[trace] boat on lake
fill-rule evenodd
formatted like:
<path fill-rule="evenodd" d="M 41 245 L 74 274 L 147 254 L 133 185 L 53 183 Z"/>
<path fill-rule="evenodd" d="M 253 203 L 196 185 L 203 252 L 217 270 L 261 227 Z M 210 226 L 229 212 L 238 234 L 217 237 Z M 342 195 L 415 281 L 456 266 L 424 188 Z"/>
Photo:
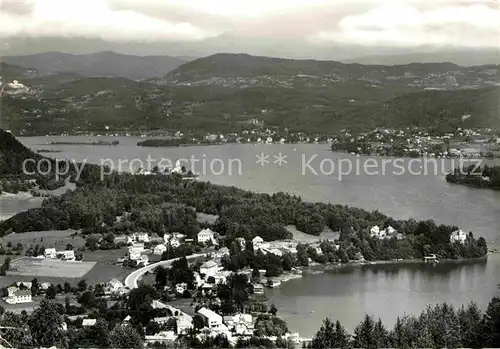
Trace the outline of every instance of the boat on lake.
<path fill-rule="evenodd" d="M 439 261 L 436 255 L 434 254 L 430 254 L 432 255 L 426 256 L 424 257 L 424 261 L 427 263 L 439 263 Z"/>

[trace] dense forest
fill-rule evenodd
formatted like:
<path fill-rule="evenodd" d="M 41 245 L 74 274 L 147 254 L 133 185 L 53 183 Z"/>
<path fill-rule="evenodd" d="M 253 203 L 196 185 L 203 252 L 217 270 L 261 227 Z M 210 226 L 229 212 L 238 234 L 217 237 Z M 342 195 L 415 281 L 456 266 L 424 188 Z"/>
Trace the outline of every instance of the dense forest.
<path fill-rule="evenodd" d="M 462 168 L 457 168 L 446 176 L 446 180 L 451 183 L 461 184 L 479 188 L 488 188 L 500 190 L 500 166 L 490 166 L 486 165 L 482 168 L 474 165 L 470 165 L 470 166 Z"/>
<path fill-rule="evenodd" d="M 81 178 L 77 189 L 61 196 L 45 199 L 42 208 L 29 210 L 0 223 L 0 233 L 4 235 L 8 231 L 22 232 L 35 230 L 98 229 L 103 225 L 113 232 L 128 233 L 138 229 L 158 233 L 161 237 L 164 233 L 178 231 L 192 237 L 201 229 L 196 219 L 196 212 L 218 215 L 214 228 L 230 242 L 239 237 L 247 239 L 260 236 L 265 240 L 290 239 L 293 235 L 284 227 L 294 224 L 297 229 L 311 235 L 319 235 L 327 227 L 334 231 L 340 231 L 340 243 L 353 248 L 351 254 L 361 253 L 368 259 L 419 258 L 429 253 L 435 253 L 444 258 L 462 258 L 483 256 L 488 251 L 484 238 L 474 239 L 471 233 L 466 244 L 450 244 L 449 236 L 457 227 L 438 225 L 432 221 L 395 220 L 377 211 L 371 212 L 356 208 L 335 204 L 303 202 L 301 198 L 283 193 L 269 194 L 258 194 L 231 187 L 220 186 L 205 182 L 184 182 L 180 176 L 138 176 L 114 173 L 101 180 L 94 174 Z M 370 238 L 370 229 L 376 225 L 385 228 L 391 226 L 405 238 L 380 239 Z M 128 216 L 117 223 L 116 216 Z"/>

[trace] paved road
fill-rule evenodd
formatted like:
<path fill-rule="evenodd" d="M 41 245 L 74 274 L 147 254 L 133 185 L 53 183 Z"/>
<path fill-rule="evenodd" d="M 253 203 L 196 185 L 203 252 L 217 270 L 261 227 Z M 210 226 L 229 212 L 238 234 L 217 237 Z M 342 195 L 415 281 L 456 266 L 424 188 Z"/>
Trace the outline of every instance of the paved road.
<path fill-rule="evenodd" d="M 124 283 L 125 287 L 130 288 L 128 289 L 133 289 L 138 287 L 138 282 L 146 272 L 150 272 L 159 266 L 168 266 L 173 262 L 181 258 L 173 258 L 175 259 L 166 260 L 151 264 L 147 266 L 134 271 L 127 276 Z M 189 260 L 193 259 L 206 256 L 209 254 L 207 253 L 203 253 L 201 254 L 196 254 L 185 257 Z"/>

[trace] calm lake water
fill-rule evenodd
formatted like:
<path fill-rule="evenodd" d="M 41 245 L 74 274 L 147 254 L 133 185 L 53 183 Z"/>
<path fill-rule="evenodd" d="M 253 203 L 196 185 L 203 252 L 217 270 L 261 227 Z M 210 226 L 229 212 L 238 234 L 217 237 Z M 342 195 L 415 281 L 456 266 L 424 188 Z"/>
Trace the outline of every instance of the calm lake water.
<path fill-rule="evenodd" d="M 0 220 L 4 220 L 14 215 L 19 212 L 32 208 L 40 207 L 43 200 L 43 198 L 37 197 L 33 197 L 26 193 L 21 193 L 17 195 L 5 194 L 5 193 L 0 195 L 0 208 L 1 206 L 0 215 Z"/>
<path fill-rule="evenodd" d="M 26 145 L 35 149 L 55 149 L 63 152 L 46 154 L 52 157 L 99 163 L 104 158 L 107 165 L 113 164 L 116 169 L 121 159 L 121 170 L 136 169 L 147 166 L 148 155 L 152 166 L 165 159 L 160 165 L 169 165 L 179 159 L 189 159 L 193 156 L 199 160 L 194 166 L 182 161 L 189 168 L 200 174 L 200 179 L 223 185 L 231 185 L 259 192 L 274 192 L 283 191 L 302 196 L 304 200 L 338 203 L 361 207 L 370 210 L 376 209 L 395 218 L 435 219 L 439 223 L 452 224 L 485 237 L 490 246 L 500 246 L 500 192 L 451 185 L 444 181 L 444 174 L 456 165 L 450 160 L 438 160 L 438 164 L 405 160 L 398 163 L 394 159 L 370 158 L 330 152 L 328 145 L 247 145 L 199 146 L 176 148 L 144 148 L 135 146 L 139 138 L 129 137 L 37 137 L 19 139 Z M 352 330 L 366 312 L 372 314 L 393 325 L 397 315 L 404 313 L 417 314 L 427 305 L 447 301 L 457 305 L 474 301 L 483 306 L 498 293 L 496 286 L 500 278 L 500 255 L 491 255 L 486 263 L 441 264 L 434 267 L 418 265 L 404 265 L 349 269 L 307 276 L 285 283 L 280 289 L 270 291 L 270 297 L 293 331 L 299 331 L 304 336 L 312 336 L 324 317 L 329 316 L 339 320 Z M 91 140 L 119 140 L 119 146 L 47 145 L 51 141 L 87 141 Z M 264 165 L 255 163 L 261 153 L 270 157 Z M 287 163 L 274 163 L 280 155 Z M 353 170 L 347 175 L 350 163 Z"/>

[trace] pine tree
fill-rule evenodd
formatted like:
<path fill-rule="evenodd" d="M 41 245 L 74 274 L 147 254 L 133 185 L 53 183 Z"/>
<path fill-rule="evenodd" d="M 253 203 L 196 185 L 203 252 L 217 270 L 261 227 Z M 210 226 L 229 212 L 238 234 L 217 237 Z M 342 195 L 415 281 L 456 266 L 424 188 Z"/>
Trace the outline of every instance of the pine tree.
<path fill-rule="evenodd" d="M 446 304 L 444 304 L 442 308 L 444 325 L 445 329 L 444 339 L 445 341 L 445 346 L 449 348 L 456 348 L 463 347 L 460 340 L 461 339 L 460 332 L 460 328 L 458 318 L 456 313 L 453 307 Z"/>
<path fill-rule="evenodd" d="M 481 334 L 482 326 L 482 314 L 476 303 L 472 303 L 466 308 L 462 307 L 458 312 L 458 317 L 460 326 L 461 342 L 464 347 L 477 348 L 484 347 L 484 338 Z"/>
<path fill-rule="evenodd" d="M 404 326 L 403 322 L 399 316 L 398 316 L 393 330 L 391 334 L 391 342 L 393 347 L 402 348 L 406 348 L 404 334 Z"/>
<path fill-rule="evenodd" d="M 486 338 L 485 347 L 489 347 L 493 348 L 500 347 L 500 298 L 494 297 L 490 302 L 486 311 L 484 318 L 484 327 L 483 332 Z"/>
<path fill-rule="evenodd" d="M 431 333 L 429 331 L 426 327 L 423 327 L 420 331 L 416 339 L 415 345 L 414 346 L 418 348 L 434 348 L 435 346 Z"/>
<path fill-rule="evenodd" d="M 371 316 L 365 315 L 364 319 L 355 329 L 354 334 L 354 348 L 361 348 L 368 349 L 377 348 L 377 338 L 375 338 L 374 331 L 375 324 L 373 319 Z"/>
<path fill-rule="evenodd" d="M 350 340 L 351 336 L 345 329 L 337 319 L 335 326 L 335 331 L 334 348 L 342 348 L 342 349 L 351 347 L 351 343 Z"/>
<path fill-rule="evenodd" d="M 379 319 L 375 325 L 373 330 L 374 338 L 376 341 L 376 347 L 379 348 L 387 348 L 390 346 L 389 341 L 389 334 L 385 327 L 384 326 L 380 318 Z"/>
<path fill-rule="evenodd" d="M 312 348 L 319 349 L 336 348 L 333 344 L 333 340 L 335 335 L 335 328 L 333 322 L 329 318 L 325 318 L 320 328 L 314 336 L 311 345 Z"/>

